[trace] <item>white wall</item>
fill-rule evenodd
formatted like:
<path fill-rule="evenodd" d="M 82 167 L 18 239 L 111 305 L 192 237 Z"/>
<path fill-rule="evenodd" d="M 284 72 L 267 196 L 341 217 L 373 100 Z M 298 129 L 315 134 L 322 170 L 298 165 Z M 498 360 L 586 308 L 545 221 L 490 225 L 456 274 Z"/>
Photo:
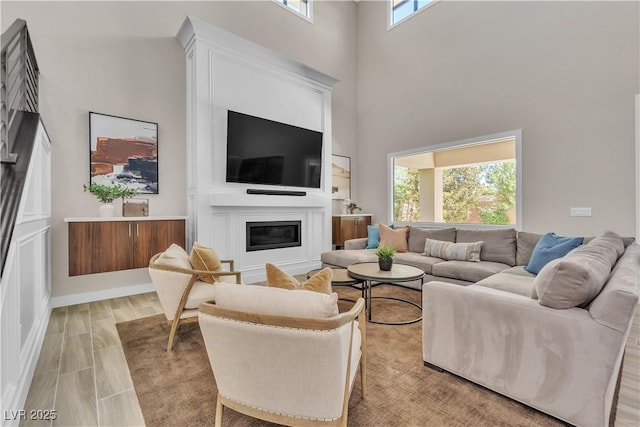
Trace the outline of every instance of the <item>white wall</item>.
<path fill-rule="evenodd" d="M 639 89 L 640 14 L 638 2 L 439 2 L 388 32 L 386 2 L 361 1 L 358 5 L 358 151 L 354 167 L 358 203 L 381 220 L 387 220 L 386 169 L 387 153 L 449 142 L 516 129 L 522 129 L 523 169 L 523 230 L 589 235 L 609 228 L 626 235 L 635 236 L 634 147 L 634 97 Z M 572 207 L 592 207 L 593 216 L 589 218 L 570 218 L 568 210 Z"/>
<path fill-rule="evenodd" d="M 268 1 L 239 2 L 4 2 L 0 3 L 3 31 L 18 17 L 27 21 L 41 73 L 41 114 L 52 139 L 53 183 L 53 297 L 87 292 L 93 292 L 150 282 L 145 269 L 68 278 L 68 238 L 65 217 L 98 215 L 98 202 L 81 188 L 89 180 L 88 111 L 92 111 L 157 122 L 159 126 L 159 195 L 150 197 L 150 215 L 184 215 L 186 211 L 186 120 L 185 103 L 186 95 L 185 56 L 175 35 L 187 15 L 197 17 L 313 67 L 340 80 L 333 91 L 333 152 L 353 156 L 356 142 L 355 31 L 355 3 L 351 1 L 319 2 L 314 5 L 314 25 Z"/>

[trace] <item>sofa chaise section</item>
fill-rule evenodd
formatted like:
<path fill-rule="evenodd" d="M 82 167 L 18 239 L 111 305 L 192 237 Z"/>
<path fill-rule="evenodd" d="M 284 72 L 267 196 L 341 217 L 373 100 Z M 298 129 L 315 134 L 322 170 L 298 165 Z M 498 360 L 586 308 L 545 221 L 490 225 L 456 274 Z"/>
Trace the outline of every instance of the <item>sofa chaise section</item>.
<path fill-rule="evenodd" d="M 467 287 L 456 286 L 443 282 L 433 281 L 423 285 L 423 358 L 425 362 L 453 373 L 575 425 L 586 426 L 608 426 L 613 397 L 626 342 L 637 304 L 640 272 L 640 246 L 630 244 L 614 266 L 602 290 L 593 301 L 584 308 L 556 309 L 544 306 L 527 294 L 536 278 L 517 267 L 507 270 Z"/>

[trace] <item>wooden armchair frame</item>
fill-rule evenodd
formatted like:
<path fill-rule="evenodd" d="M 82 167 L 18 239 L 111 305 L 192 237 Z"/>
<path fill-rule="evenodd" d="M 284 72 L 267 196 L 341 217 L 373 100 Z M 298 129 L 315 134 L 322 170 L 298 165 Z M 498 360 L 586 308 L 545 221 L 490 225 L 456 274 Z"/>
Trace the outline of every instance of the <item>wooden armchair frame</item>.
<path fill-rule="evenodd" d="M 324 426 L 347 427 L 348 406 L 353 384 L 350 384 L 353 337 L 356 319 L 357 319 L 361 334 L 361 353 L 359 366 L 362 398 L 366 395 L 366 328 L 365 303 L 363 298 L 359 298 L 349 311 L 330 318 L 305 318 L 276 316 L 235 310 L 218 307 L 214 302 L 206 302 L 201 304 L 199 309 L 202 315 L 210 316 L 260 325 L 265 325 L 296 329 L 315 330 L 333 330 L 351 322 L 350 338 L 341 417 L 333 420 L 326 420 L 296 417 L 267 411 L 232 400 L 226 397 L 218 390 L 215 420 L 215 427 L 221 427 L 224 407 L 230 408 L 236 411 L 252 417 L 283 425 L 305 427 Z"/>
<path fill-rule="evenodd" d="M 177 329 L 181 321 L 185 322 L 197 320 L 197 314 L 189 318 L 185 319 L 181 318 L 185 306 L 192 288 L 199 276 L 211 276 L 216 279 L 225 276 L 235 276 L 237 284 L 241 284 L 241 272 L 234 271 L 234 260 L 219 260 L 224 264 L 229 264 L 230 271 L 215 272 L 204 270 L 183 269 L 181 268 L 156 264 L 156 261 L 162 253 L 158 253 L 152 257 L 149 263 L 149 268 L 192 275 L 184 289 L 172 321 L 169 321 L 171 328 L 167 348 L 167 352 L 172 350 L 174 340 Z M 212 286 L 216 283 L 212 284 L 204 282 Z"/>

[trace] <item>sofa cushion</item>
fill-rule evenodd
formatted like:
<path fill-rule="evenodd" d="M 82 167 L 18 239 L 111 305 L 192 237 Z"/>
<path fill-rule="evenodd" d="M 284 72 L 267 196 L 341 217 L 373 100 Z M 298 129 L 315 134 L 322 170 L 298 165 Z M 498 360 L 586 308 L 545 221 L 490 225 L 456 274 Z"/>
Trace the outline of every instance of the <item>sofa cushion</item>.
<path fill-rule="evenodd" d="M 336 293 L 326 294 L 304 290 L 293 292 L 285 289 L 256 285 L 237 285 L 225 283 L 216 283 L 215 302 L 218 306 L 231 309 L 273 315 L 309 318 L 326 318 L 338 315 L 338 297 Z"/>
<path fill-rule="evenodd" d="M 378 259 L 374 252 L 374 249 L 362 249 L 358 250 L 337 250 L 321 253 L 321 261 L 327 265 L 337 266 L 346 268 L 349 264 L 360 262 L 377 262 Z"/>
<path fill-rule="evenodd" d="M 408 250 L 407 236 L 408 232 L 408 227 L 402 227 L 394 229 L 385 225 L 386 224 L 379 223 L 378 225 L 380 232 L 380 246 L 390 246 L 394 248 L 397 252 L 407 252 Z"/>
<path fill-rule="evenodd" d="M 471 243 L 456 243 L 434 240 L 427 238 L 425 244 L 423 255 L 432 257 L 441 258 L 447 260 L 455 260 L 476 262 L 480 262 L 480 254 L 483 243 L 482 241 Z"/>
<path fill-rule="evenodd" d="M 422 269 L 427 274 L 432 274 L 432 265 L 439 263 L 444 262 L 444 260 L 439 258 L 431 257 L 424 256 L 420 254 L 412 252 L 408 252 L 404 253 L 399 253 L 394 256 L 394 260 L 395 262 L 414 266 Z"/>
<path fill-rule="evenodd" d="M 516 230 L 512 228 L 508 229 L 482 230 L 470 230 L 458 229 L 456 233 L 456 242 L 474 242 L 483 241 L 480 257 L 482 261 L 488 261 L 506 264 L 510 266 L 514 266 L 516 261 Z"/>
<path fill-rule="evenodd" d="M 332 290 L 331 283 L 333 276 L 333 272 L 331 268 L 325 268 L 319 271 L 302 283 L 301 283 L 293 276 L 270 263 L 266 263 L 265 267 L 266 271 L 266 280 L 268 286 L 291 290 L 308 290 L 327 294 L 331 294 Z"/>
<path fill-rule="evenodd" d="M 452 260 L 454 261 L 446 261 L 439 263 L 433 264 L 432 269 L 432 274 L 436 276 L 445 277 L 473 282 L 477 282 L 510 267 L 506 264 L 487 261 L 475 262 Z"/>
<path fill-rule="evenodd" d="M 454 227 L 442 229 L 423 229 L 411 226 L 409 226 L 408 247 L 409 252 L 423 253 L 425 246 L 425 242 L 427 238 L 442 241 L 455 242 L 456 234 L 456 230 Z"/>
<path fill-rule="evenodd" d="M 633 321 L 633 313 L 636 308 L 639 296 L 640 266 L 640 246 L 634 245 L 627 248 L 614 267 L 610 276 L 602 291 L 592 302 L 589 307 L 589 312 L 594 319 L 600 323 L 624 333 L 628 330 L 629 322 Z"/>
<path fill-rule="evenodd" d="M 532 298 L 538 298 L 541 305 L 559 309 L 587 306 L 601 291 L 615 263 L 624 250 L 622 238 L 615 233 L 607 231 L 589 242 L 575 249 L 564 257 L 550 262 L 542 269 L 536 278 Z"/>
<path fill-rule="evenodd" d="M 537 243 L 543 234 L 527 232 L 519 231 L 516 238 L 516 265 L 521 266 L 526 266 L 529 262 L 532 253 Z"/>
<path fill-rule="evenodd" d="M 537 242 L 529 261 L 524 270 L 537 275 L 543 267 L 549 262 L 555 259 L 563 257 L 573 249 L 581 245 L 583 241 L 583 237 L 567 237 L 559 236 L 554 233 L 547 233 Z"/>
<path fill-rule="evenodd" d="M 535 278 L 535 274 L 530 273 L 524 269 L 524 266 L 520 265 L 512 267 L 511 267 L 504 270 L 500 273 L 522 276 L 526 277 Z"/>
<path fill-rule="evenodd" d="M 222 267 L 220 259 L 216 252 L 211 248 L 202 245 L 197 242 L 195 242 L 192 247 L 189 257 L 189 261 L 193 269 L 205 271 L 220 272 L 222 271 Z M 199 280 L 209 283 L 214 283 L 216 280 L 212 275 L 200 275 Z"/>
<path fill-rule="evenodd" d="M 629 246 L 631 244 L 635 242 L 635 238 L 633 237 L 622 237 L 623 244 L 625 248 Z M 583 244 L 587 244 L 597 236 L 586 236 L 588 237 L 584 237 L 584 239 Z"/>
<path fill-rule="evenodd" d="M 531 295 L 531 288 L 533 287 L 533 283 L 535 279 L 533 276 L 529 277 L 517 274 L 505 273 L 504 271 L 490 276 L 471 286 L 483 286 L 528 297 Z"/>

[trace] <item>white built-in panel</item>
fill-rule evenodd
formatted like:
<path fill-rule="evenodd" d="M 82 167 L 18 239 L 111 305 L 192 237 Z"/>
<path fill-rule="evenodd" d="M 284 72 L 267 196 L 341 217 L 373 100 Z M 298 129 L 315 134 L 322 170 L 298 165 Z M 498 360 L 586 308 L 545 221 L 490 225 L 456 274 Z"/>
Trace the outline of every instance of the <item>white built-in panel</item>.
<path fill-rule="evenodd" d="M 210 218 L 211 230 L 212 231 L 207 241 L 212 243 L 211 245 L 219 256 L 224 259 L 236 259 L 236 253 L 234 249 L 237 245 L 237 235 L 232 238 L 232 234 L 235 230 L 232 224 L 231 213 L 213 213 Z"/>
<path fill-rule="evenodd" d="M 331 230 L 326 230 L 327 217 L 325 212 L 310 212 L 309 229 L 310 236 L 309 253 L 309 258 L 314 261 L 320 261 L 320 256 L 322 252 L 326 250 L 328 243 L 324 237 L 326 236 L 330 236 Z"/>
<path fill-rule="evenodd" d="M 214 105 L 239 112 L 322 132 L 322 93 L 309 85 L 308 81 L 303 81 L 289 73 L 279 72 L 272 68 L 262 67 L 222 55 L 217 55 L 214 64 L 213 74 L 214 82 Z"/>
<path fill-rule="evenodd" d="M 42 267 L 39 262 L 41 257 L 35 255 L 39 252 L 37 245 L 39 241 L 38 235 L 36 235 L 18 242 L 18 257 L 20 269 L 20 299 L 21 305 L 20 318 L 21 350 L 23 349 L 29 335 L 31 333 L 35 318 L 35 295 L 37 275 L 37 269 Z"/>
<path fill-rule="evenodd" d="M 41 122 L 37 133 L 14 228 L 0 285 L 0 395 L 3 411 L 14 411 L 23 409 L 44 337 L 50 313 L 51 283 L 51 191 L 50 142 Z M 19 419 L 2 419 L 0 425 L 17 425 Z"/>
<path fill-rule="evenodd" d="M 320 252 L 331 249 L 331 135 L 331 90 L 337 80 L 305 65 L 197 19 L 187 17 L 177 35 L 185 50 L 187 86 L 187 205 L 189 220 L 187 241 L 189 245 L 195 240 L 213 247 L 221 257 L 234 259 L 246 282 L 264 279 L 264 263 L 271 262 L 285 268 L 290 274 L 299 274 L 320 266 Z M 321 189 L 309 188 L 250 185 L 226 182 L 226 147 L 228 110 L 323 132 Z M 257 217 L 259 221 L 298 219 L 302 221 L 302 247 L 246 252 L 246 220 Z M 256 188 L 268 189 L 306 191 L 306 195 L 298 197 L 258 195 L 248 195 L 246 189 Z"/>

